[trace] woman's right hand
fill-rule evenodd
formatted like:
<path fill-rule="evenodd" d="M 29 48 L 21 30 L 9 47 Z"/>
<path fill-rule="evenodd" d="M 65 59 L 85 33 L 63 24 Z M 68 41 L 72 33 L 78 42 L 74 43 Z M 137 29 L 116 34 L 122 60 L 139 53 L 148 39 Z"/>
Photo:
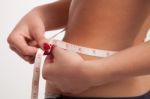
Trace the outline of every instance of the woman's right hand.
<path fill-rule="evenodd" d="M 69 8 L 70 6 L 71 0 L 61 0 L 56 2 L 37 7 L 32 10 L 22 18 L 20 22 L 18 23 L 14 29 L 10 34 L 8 37 L 8 41 L 10 48 L 25 60 L 29 62 L 29 63 L 33 63 L 34 61 L 35 55 L 37 51 L 37 48 L 41 48 L 44 49 L 43 45 L 44 43 L 48 43 L 47 39 L 44 36 L 44 32 L 48 30 L 63 28 L 67 25 L 68 19 Z M 54 85 L 49 83 L 48 85 L 47 83 L 46 93 L 57 93 L 55 92 L 59 93 L 58 89 L 56 89 Z"/>
<path fill-rule="evenodd" d="M 30 62 L 28 63 L 33 63 L 34 61 L 35 55 L 37 51 L 37 47 L 38 49 L 39 47 L 43 49 L 43 45 L 44 43 L 48 43 L 48 42 L 44 36 L 45 28 L 44 23 L 39 13 L 38 14 L 38 10 L 36 8 L 32 10 L 27 14 L 26 14 L 16 26 L 12 32 L 10 34 L 8 38 L 8 42 L 11 49 L 12 50 L 15 52 L 26 61 Z"/>

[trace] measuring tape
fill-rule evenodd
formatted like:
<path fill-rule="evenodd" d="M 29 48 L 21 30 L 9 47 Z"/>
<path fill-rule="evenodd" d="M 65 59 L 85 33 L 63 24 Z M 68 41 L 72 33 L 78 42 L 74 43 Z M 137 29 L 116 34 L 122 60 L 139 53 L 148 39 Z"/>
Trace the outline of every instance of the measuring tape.
<path fill-rule="evenodd" d="M 63 42 L 65 41 L 56 40 L 54 39 L 57 35 L 61 33 L 60 31 L 59 33 L 58 33 L 50 38 L 49 41 L 50 44 L 55 45 L 59 47 L 70 51 L 79 53 L 92 56 L 99 57 L 107 57 L 112 55 L 116 53 L 115 51 L 102 50 L 90 48 L 80 46 L 71 44 L 72 43 Z M 39 86 L 40 70 L 42 58 L 44 52 L 43 52 L 40 48 L 37 52 L 35 59 L 34 68 L 33 74 L 32 87 L 31 99 L 38 99 Z M 53 99 L 57 97 L 58 96 L 60 95 L 54 95 L 53 93 L 49 93 L 49 95 L 44 98 L 51 98 Z"/>

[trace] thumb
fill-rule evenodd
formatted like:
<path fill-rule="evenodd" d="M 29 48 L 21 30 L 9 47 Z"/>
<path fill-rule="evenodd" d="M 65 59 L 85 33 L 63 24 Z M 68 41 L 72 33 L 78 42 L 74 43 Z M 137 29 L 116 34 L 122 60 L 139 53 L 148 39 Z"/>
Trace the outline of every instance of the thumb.
<path fill-rule="evenodd" d="M 32 35 L 34 39 L 35 39 L 41 49 L 42 48 L 44 51 L 44 43 L 47 43 L 48 45 L 49 41 L 45 38 L 44 34 L 45 30 L 39 29 L 34 29 L 36 30 L 32 31 Z"/>
<path fill-rule="evenodd" d="M 52 55 L 53 54 L 55 58 L 61 58 L 61 56 L 67 55 L 67 51 L 59 47 L 55 46 L 54 47 L 52 51 Z"/>

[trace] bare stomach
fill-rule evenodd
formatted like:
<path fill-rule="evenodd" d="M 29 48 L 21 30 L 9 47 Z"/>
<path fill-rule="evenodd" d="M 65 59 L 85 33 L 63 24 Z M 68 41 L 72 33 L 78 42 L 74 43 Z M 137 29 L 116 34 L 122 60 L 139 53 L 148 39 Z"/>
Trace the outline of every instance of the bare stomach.
<path fill-rule="evenodd" d="M 133 2 L 133 0 L 127 0 L 123 2 L 119 0 L 108 1 L 106 0 L 72 0 L 72 1 L 69 14 L 69 18 L 65 38 L 64 36 L 64 41 L 82 46 L 94 48 L 107 50 L 118 51 L 123 50 L 127 48 L 143 42 L 143 40 L 149 27 L 143 27 L 144 22 L 145 22 L 148 15 L 146 5 L 149 3 L 144 2 L 141 0 L 134 0 L 137 2 Z M 134 96 L 138 96 L 143 94 L 150 90 L 150 77 L 149 75 L 147 76 L 143 76 L 131 78 L 126 79 L 118 81 L 110 82 L 101 86 L 93 87 L 80 94 L 74 96 L 81 96 L 102 97 L 115 97 Z M 91 60 L 98 59 L 98 57 L 93 57 L 84 55 L 80 55 L 86 60 Z"/>
<path fill-rule="evenodd" d="M 111 82 L 100 86 L 94 87 L 91 88 L 80 94 L 75 95 L 75 96 L 88 97 L 120 97 L 137 96 L 142 95 L 147 92 L 149 91 L 150 87 L 150 75 L 146 76 L 142 76 L 126 79 L 118 81 Z M 88 47 L 97 48 L 97 49 L 110 50 L 117 51 L 125 49 L 125 46 L 116 45 L 111 43 L 108 42 L 110 42 L 109 40 L 105 41 L 104 45 L 101 45 L 97 42 L 103 42 L 103 40 L 99 39 L 97 41 L 96 37 L 94 37 L 91 35 L 88 41 L 84 42 L 84 38 L 80 35 L 76 36 L 71 36 L 67 34 L 65 35 L 64 41 L 74 44 Z M 87 56 L 87 55 L 80 54 L 83 59 L 86 60 L 90 60 L 99 59 L 100 57 Z M 86 30 L 85 32 L 87 32 Z M 126 45 L 125 43 L 124 45 Z"/>
<path fill-rule="evenodd" d="M 140 8 L 141 1 L 135 2 L 131 2 L 131 0 L 127 0 L 127 1 L 122 3 L 122 1 L 118 0 L 108 1 L 110 2 L 103 0 L 73 0 L 70 10 L 68 24 L 66 34 L 64 38 L 64 41 L 74 44 L 75 44 L 88 47 L 100 49 L 118 51 L 123 50 L 129 47 L 131 47 L 137 44 L 142 43 L 146 34 L 146 30 L 148 30 L 149 26 L 144 26 L 143 23 L 146 22 L 147 14 L 148 13 L 144 12 L 148 8 L 144 8 L 148 3 L 143 3 L 143 8 L 142 8 Z M 120 81 L 110 82 L 101 86 L 93 87 L 80 94 L 74 96 L 82 96 L 103 97 L 113 97 L 134 96 L 138 96 L 143 94 L 150 90 L 150 77 L 149 75 L 147 76 L 143 76 L 125 79 Z M 99 57 L 90 57 L 92 56 L 80 55 L 86 60 L 96 59 Z M 140 14 L 140 9 L 142 9 L 142 14 Z M 135 17 L 139 16 L 137 21 Z M 135 23 L 133 24 L 130 23 Z"/>

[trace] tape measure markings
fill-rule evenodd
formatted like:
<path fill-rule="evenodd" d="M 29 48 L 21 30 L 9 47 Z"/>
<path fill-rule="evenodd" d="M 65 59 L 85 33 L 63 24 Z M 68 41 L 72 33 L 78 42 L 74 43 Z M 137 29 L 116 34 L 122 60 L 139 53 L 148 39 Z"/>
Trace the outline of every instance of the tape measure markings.
<path fill-rule="evenodd" d="M 102 50 L 90 48 L 80 46 L 76 45 L 73 45 L 73 44 L 58 40 L 54 40 L 53 38 L 57 36 L 57 35 L 61 33 L 62 32 L 60 32 L 56 34 L 49 39 L 50 42 L 48 43 L 53 44 L 61 48 L 71 51 L 87 55 L 99 57 L 107 57 L 112 55 L 116 53 L 115 51 Z M 32 87 L 31 99 L 38 99 L 39 86 L 40 72 L 41 63 L 43 54 L 43 52 L 40 48 L 37 52 L 35 59 L 34 68 L 33 74 Z M 48 97 L 53 97 L 53 98 L 59 95 L 53 95 L 51 92 L 49 96 L 45 96 Z"/>

